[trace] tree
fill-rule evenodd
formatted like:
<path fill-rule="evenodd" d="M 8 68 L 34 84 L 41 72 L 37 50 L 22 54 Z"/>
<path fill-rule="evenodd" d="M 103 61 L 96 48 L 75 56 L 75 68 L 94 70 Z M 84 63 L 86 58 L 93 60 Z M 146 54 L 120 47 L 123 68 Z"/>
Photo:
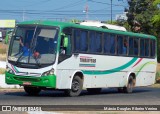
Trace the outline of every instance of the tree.
<path fill-rule="evenodd" d="M 154 28 L 152 22 L 152 18 L 154 14 L 153 12 L 155 11 L 155 7 L 153 7 L 153 4 L 152 6 L 154 0 L 130 0 L 129 2 L 128 0 L 129 7 L 127 17 L 128 17 L 128 21 L 127 19 L 129 25 L 131 26 L 131 30 L 135 32 L 140 32 L 148 34 L 152 34 L 153 32 L 154 31 L 150 29 L 153 28 Z M 141 28 L 140 29 L 136 29 L 137 26 Z"/>
<path fill-rule="evenodd" d="M 128 18 L 128 23 L 131 27 L 131 30 L 135 32 L 141 32 L 147 34 L 155 35 L 158 39 L 157 40 L 158 44 L 157 46 L 158 50 L 157 55 L 158 53 L 158 62 L 160 62 L 160 32 L 159 33 L 160 27 L 160 0 L 128 0 L 129 7 L 127 16 Z M 140 27 L 139 31 L 136 30 L 138 29 L 135 29 L 137 26 Z"/>
<path fill-rule="evenodd" d="M 160 31 L 159 33 L 160 27 L 160 0 L 156 0 L 153 2 L 153 6 L 158 9 L 154 12 L 154 15 L 152 19 L 152 23 L 154 26 L 155 30 L 155 34 L 158 38 L 157 40 L 158 42 L 158 46 L 157 44 L 158 50 L 158 59 L 157 59 L 159 63 L 160 61 L 160 53 L 159 55 L 160 49 Z"/>
<path fill-rule="evenodd" d="M 152 22 L 156 30 L 157 35 L 156 33 L 156 35 L 160 38 L 160 32 L 159 34 L 160 26 L 160 0 L 156 0 L 153 2 L 153 6 L 158 9 L 156 10 L 152 19 Z"/>

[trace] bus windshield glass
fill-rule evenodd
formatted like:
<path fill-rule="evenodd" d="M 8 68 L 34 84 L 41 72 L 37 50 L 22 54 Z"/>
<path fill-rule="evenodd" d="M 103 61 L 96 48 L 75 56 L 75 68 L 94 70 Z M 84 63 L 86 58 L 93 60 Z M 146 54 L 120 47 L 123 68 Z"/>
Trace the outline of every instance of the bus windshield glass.
<path fill-rule="evenodd" d="M 10 44 L 8 56 L 8 60 L 13 62 L 16 64 L 31 64 L 40 66 L 45 64 L 52 64 L 55 62 L 56 54 L 57 41 L 58 33 L 58 29 L 56 28 L 45 27 L 37 26 L 18 26 L 13 34 Z"/>

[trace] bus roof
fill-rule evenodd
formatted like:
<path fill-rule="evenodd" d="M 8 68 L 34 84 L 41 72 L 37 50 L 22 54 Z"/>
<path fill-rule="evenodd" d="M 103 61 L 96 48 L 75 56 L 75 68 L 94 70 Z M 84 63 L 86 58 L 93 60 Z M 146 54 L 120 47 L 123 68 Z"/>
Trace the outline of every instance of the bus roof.
<path fill-rule="evenodd" d="M 92 26 L 93 27 L 105 28 L 114 30 L 127 31 L 125 27 L 114 25 L 110 24 L 102 23 L 99 21 L 84 21 L 86 22 L 81 22 L 80 25 Z"/>
<path fill-rule="evenodd" d="M 106 32 L 116 34 L 129 36 L 134 37 L 147 38 L 156 39 L 156 37 L 152 35 L 144 34 L 140 33 L 136 33 L 132 32 L 124 31 L 109 29 L 94 27 L 83 25 L 73 23 L 69 22 L 65 22 L 51 21 L 23 21 L 25 22 L 21 22 L 16 25 L 40 25 L 53 26 L 57 26 L 61 28 L 69 27 L 80 28 L 80 29 L 93 30 L 101 32 Z"/>

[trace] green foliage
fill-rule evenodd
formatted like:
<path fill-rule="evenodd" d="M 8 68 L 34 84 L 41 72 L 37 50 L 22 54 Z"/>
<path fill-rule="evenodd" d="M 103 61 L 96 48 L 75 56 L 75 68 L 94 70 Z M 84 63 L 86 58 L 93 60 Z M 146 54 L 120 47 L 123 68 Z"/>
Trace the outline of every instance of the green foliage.
<path fill-rule="evenodd" d="M 69 21 L 73 23 L 78 23 L 82 21 L 76 19 L 72 19 L 72 20 Z"/>
<path fill-rule="evenodd" d="M 118 24 L 117 21 L 113 21 L 111 22 L 110 20 L 105 23 L 110 24 L 117 25 Z"/>
<path fill-rule="evenodd" d="M 154 12 L 154 15 L 152 19 L 152 23 L 153 23 L 155 27 L 159 29 L 160 27 L 160 0 L 156 0 L 153 2 L 153 6 L 158 9 Z M 158 7 L 158 5 L 159 5 L 159 6 Z"/>
<path fill-rule="evenodd" d="M 160 53 L 159 54 L 160 50 L 160 31 L 159 33 L 160 27 L 160 0 L 131 0 L 129 1 L 128 2 L 129 6 L 128 13 L 127 15 L 128 19 L 127 21 L 131 28 L 131 31 L 137 32 L 141 32 L 147 34 L 155 35 L 158 39 L 157 42 L 159 43 L 157 44 L 158 52 L 157 52 L 158 56 L 158 62 L 160 62 Z M 140 27 L 140 31 L 136 31 L 136 29 L 134 29 L 138 26 Z"/>
<path fill-rule="evenodd" d="M 154 15 L 153 19 L 152 17 L 152 22 L 156 24 L 160 25 L 160 14 L 156 14 L 158 15 Z"/>
<path fill-rule="evenodd" d="M 160 4 L 160 0 L 156 0 L 153 2 L 153 6 L 158 6 L 156 5 Z"/>
<path fill-rule="evenodd" d="M 152 27 L 153 29 L 152 18 L 154 15 L 155 7 L 153 7 L 153 0 L 131 0 L 129 3 L 130 6 L 128 12 L 127 17 L 128 15 L 128 20 L 127 20 L 130 26 L 131 26 L 131 30 L 135 32 L 138 32 L 135 29 L 136 26 L 140 26 L 141 30 L 140 28 L 140 32 L 148 34 L 152 34 L 154 32 L 152 31 L 151 30 Z"/>

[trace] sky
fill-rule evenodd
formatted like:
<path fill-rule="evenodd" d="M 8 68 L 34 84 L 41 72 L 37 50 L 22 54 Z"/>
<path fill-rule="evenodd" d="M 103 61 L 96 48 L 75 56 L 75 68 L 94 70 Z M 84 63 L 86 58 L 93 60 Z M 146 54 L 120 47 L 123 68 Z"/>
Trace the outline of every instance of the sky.
<path fill-rule="evenodd" d="M 37 20 L 58 20 L 62 21 L 74 19 L 83 20 L 97 20 L 104 21 L 111 20 L 111 0 L 0 0 L 1 1 L 0 6 L 0 20 L 5 19 L 14 19 L 18 21 Z M 115 19 L 116 14 L 122 14 L 124 11 L 125 6 L 126 8 L 128 7 L 127 0 L 112 0 L 112 17 L 114 21 Z"/>

